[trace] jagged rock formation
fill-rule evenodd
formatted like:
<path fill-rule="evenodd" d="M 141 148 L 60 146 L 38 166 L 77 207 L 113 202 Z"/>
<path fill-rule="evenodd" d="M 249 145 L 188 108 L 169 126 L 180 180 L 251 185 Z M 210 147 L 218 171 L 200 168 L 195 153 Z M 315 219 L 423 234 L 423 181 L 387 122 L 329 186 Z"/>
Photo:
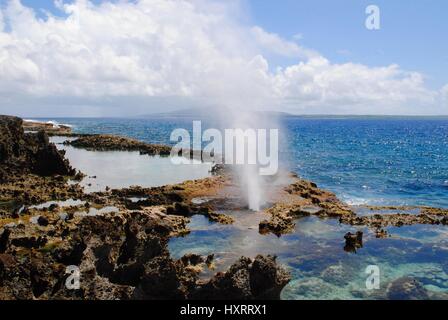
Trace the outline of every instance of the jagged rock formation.
<path fill-rule="evenodd" d="M 19 227 L 3 228 L 0 235 L 0 299 L 199 299 L 279 299 L 281 290 L 290 280 L 289 274 L 282 268 L 277 265 L 274 257 L 257 256 L 254 260 L 242 258 L 225 273 L 219 273 L 207 281 L 199 281 L 198 274 L 202 264 L 210 264 L 214 256 L 205 257 L 189 255 L 177 260 L 170 257 L 167 247 L 169 237 L 185 232 L 187 219 L 183 217 L 167 215 L 158 209 L 153 208 L 142 211 L 128 211 L 106 216 L 74 218 L 68 220 L 52 219 L 48 225 L 39 227 L 24 224 Z M 68 277 L 66 270 L 71 265 L 78 266 L 80 271 L 80 289 L 70 290 L 64 285 Z"/>
<path fill-rule="evenodd" d="M 37 133 L 25 133 L 22 127 L 22 120 L 16 117 L 8 116 L 0 116 L 0 217 L 10 214 L 15 214 L 23 204 L 33 204 L 56 199 L 65 199 L 69 197 L 76 197 L 83 193 L 81 187 L 67 184 L 66 177 L 76 175 L 75 171 L 64 156 L 64 152 L 58 151 L 55 145 L 50 143 L 45 132 L 41 131 Z"/>
<path fill-rule="evenodd" d="M 22 121 L 20 118 L 8 116 L 0 116 L 0 180 L 4 181 L 14 174 L 33 173 L 41 176 L 60 175 L 73 175 L 74 171 L 64 157 L 64 153 L 58 150 L 54 144 L 49 143 L 48 136 L 42 131 L 35 134 L 29 133 L 25 135 L 22 125 Z"/>
<path fill-rule="evenodd" d="M 272 256 L 263 256 L 259 255 L 253 260 L 243 257 L 229 268 L 226 273 L 219 273 L 210 280 L 199 285 L 191 295 L 194 299 L 235 299 L 239 300 L 258 299 L 265 299 L 276 300 L 280 299 L 280 294 L 282 290 L 291 279 L 290 274 L 284 269 L 276 264 L 276 258 Z"/>

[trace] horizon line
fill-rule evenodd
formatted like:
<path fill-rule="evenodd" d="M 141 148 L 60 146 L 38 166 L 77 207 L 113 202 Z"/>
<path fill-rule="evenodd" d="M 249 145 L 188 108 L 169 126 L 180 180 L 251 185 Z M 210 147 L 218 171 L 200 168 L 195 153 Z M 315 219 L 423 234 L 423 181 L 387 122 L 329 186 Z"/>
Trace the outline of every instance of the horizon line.
<path fill-rule="evenodd" d="M 185 118 L 190 117 L 194 118 L 196 115 L 181 114 L 177 115 L 173 113 L 174 114 L 150 114 L 131 116 L 72 116 L 74 115 L 66 116 L 47 116 L 43 115 L 35 116 L 31 116 L 9 115 L 21 118 L 24 120 L 41 119 L 76 118 L 93 119 L 97 118 L 112 119 L 135 119 L 142 118 L 161 117 L 170 118 L 177 117 L 181 117 Z M 425 118 L 430 118 L 441 117 L 448 118 L 448 114 L 444 115 L 411 115 L 389 114 L 292 114 L 283 112 L 279 112 L 279 116 L 287 118 L 288 117 L 356 117 L 392 117 Z M 211 116 L 205 115 L 206 118 Z"/>

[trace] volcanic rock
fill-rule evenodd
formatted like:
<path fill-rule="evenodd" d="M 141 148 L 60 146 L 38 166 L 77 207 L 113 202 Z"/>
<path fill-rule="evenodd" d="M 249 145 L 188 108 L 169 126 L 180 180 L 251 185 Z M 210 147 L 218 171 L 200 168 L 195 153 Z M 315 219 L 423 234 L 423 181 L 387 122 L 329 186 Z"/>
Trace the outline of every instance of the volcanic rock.
<path fill-rule="evenodd" d="M 264 299 L 280 299 L 280 295 L 281 291 L 291 279 L 290 274 L 276 263 L 276 258 L 272 256 L 263 256 L 259 255 L 253 260 L 243 257 L 229 268 L 226 273 L 218 273 L 210 280 L 204 283 L 200 284 L 190 296 L 190 298 L 197 299 L 232 299 L 241 300 Z"/>
<path fill-rule="evenodd" d="M 66 141 L 65 144 L 70 145 L 77 148 L 81 148 L 89 150 L 104 151 L 138 151 L 142 154 L 151 155 L 158 155 L 167 156 L 171 154 L 171 148 L 165 145 L 151 144 L 128 138 L 110 135 L 89 135 L 85 136 L 82 136 L 75 140 L 71 141 Z"/>
<path fill-rule="evenodd" d="M 5 171 L 10 170 L 21 173 L 28 172 L 43 176 L 58 175 L 70 175 L 74 173 L 68 162 L 64 157 L 63 152 L 58 151 L 54 144 L 49 143 L 47 135 L 42 131 L 35 134 L 29 133 L 25 134 L 22 125 L 22 121 L 20 118 L 8 116 L 0 116 L 0 166 L 3 171 L 3 181 L 8 178 L 4 173 Z"/>
<path fill-rule="evenodd" d="M 356 252 L 357 249 L 363 247 L 363 242 L 362 238 L 363 236 L 363 232 L 359 231 L 358 231 L 354 234 L 353 234 L 349 232 L 344 236 L 345 241 L 345 245 L 344 250 L 348 252 Z"/>

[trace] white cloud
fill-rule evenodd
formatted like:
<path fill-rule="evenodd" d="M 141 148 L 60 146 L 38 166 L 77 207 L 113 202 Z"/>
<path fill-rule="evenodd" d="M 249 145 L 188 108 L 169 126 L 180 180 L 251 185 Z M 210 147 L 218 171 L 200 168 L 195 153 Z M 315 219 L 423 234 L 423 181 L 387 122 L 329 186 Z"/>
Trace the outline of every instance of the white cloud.
<path fill-rule="evenodd" d="M 280 71 L 275 77 L 274 86 L 278 95 L 304 108 L 320 108 L 321 113 L 326 110 L 338 113 L 394 113 L 397 109 L 401 112 L 414 113 L 424 106 L 433 106 L 438 98 L 438 93 L 425 88 L 422 75 L 415 73 L 404 72 L 396 65 L 374 68 L 352 63 L 338 64 L 332 64 L 326 59 L 322 57 L 309 59 L 309 61 L 292 66 Z"/>
<path fill-rule="evenodd" d="M 373 68 L 353 63 L 333 64 L 315 51 L 286 40 L 257 26 L 247 26 L 236 18 L 241 14 L 238 1 L 218 2 L 211 0 L 153 0 L 107 2 L 97 6 L 85 0 L 79 0 L 71 4 L 56 3 L 68 17 L 64 18 L 49 15 L 47 19 L 39 19 L 33 10 L 25 7 L 17 0 L 10 0 L 3 12 L 0 8 L 0 103 L 4 106 L 22 106 L 32 101 L 37 105 L 55 100 L 60 107 L 93 105 L 107 107 L 123 100 L 152 108 L 154 99 L 159 107 L 161 97 L 175 106 L 182 98 L 195 104 L 214 105 L 242 105 L 252 107 L 286 109 L 291 112 L 350 113 L 441 113 L 439 101 L 448 91 L 447 87 L 439 92 L 427 89 L 421 74 L 403 71 L 396 65 Z M 297 64 L 271 72 L 266 53 L 297 59 Z M 4 20 L 8 22 L 8 33 L 1 27 Z"/>

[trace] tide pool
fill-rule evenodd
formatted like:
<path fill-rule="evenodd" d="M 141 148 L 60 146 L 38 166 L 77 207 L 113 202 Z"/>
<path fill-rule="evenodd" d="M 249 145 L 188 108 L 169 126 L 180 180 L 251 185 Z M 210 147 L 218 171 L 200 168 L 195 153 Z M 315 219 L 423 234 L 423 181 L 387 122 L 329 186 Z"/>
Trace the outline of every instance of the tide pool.
<path fill-rule="evenodd" d="M 278 262 L 285 266 L 292 273 L 292 280 L 282 292 L 282 299 L 387 299 L 394 295 L 393 285 L 407 277 L 417 280 L 424 287 L 418 298 L 448 299 L 448 229 L 444 226 L 408 226 L 400 228 L 387 228 L 392 237 L 385 239 L 376 239 L 374 234 L 365 228 L 358 228 L 341 224 L 335 219 L 322 219 L 315 217 L 306 217 L 297 220 L 294 232 L 279 238 L 273 235 L 262 235 L 258 233 L 257 224 L 261 217 L 248 211 L 244 214 L 227 212 L 237 220 L 234 225 L 221 225 L 209 222 L 204 216 L 194 216 L 189 226 L 192 231 L 188 236 L 170 239 L 169 248 L 173 257 L 178 258 L 189 252 L 204 255 L 215 253 L 215 270 L 204 270 L 202 277 L 208 277 L 217 271 L 224 271 L 234 262 L 242 256 L 254 257 L 258 254 L 269 254 L 278 256 Z M 352 253 L 344 251 L 344 236 L 346 232 L 356 232 L 357 230 L 364 231 L 363 247 Z M 366 283 L 368 276 L 365 269 L 371 265 L 379 266 L 380 274 L 380 290 L 367 290 Z M 403 296 L 405 300 L 411 296 Z"/>
<path fill-rule="evenodd" d="M 105 191 L 107 187 L 112 189 L 117 188 L 124 188 L 132 186 L 153 187 L 179 183 L 188 180 L 192 180 L 204 178 L 210 176 L 210 171 L 213 164 L 197 161 L 191 165 L 176 165 L 171 162 L 171 158 L 167 157 L 140 155 L 139 152 L 115 151 L 90 151 L 60 144 L 67 138 L 61 137 L 55 137 L 50 140 L 56 143 L 58 148 L 66 151 L 66 156 L 73 167 L 87 175 L 80 183 L 84 188 L 86 192 L 90 192 Z"/>

